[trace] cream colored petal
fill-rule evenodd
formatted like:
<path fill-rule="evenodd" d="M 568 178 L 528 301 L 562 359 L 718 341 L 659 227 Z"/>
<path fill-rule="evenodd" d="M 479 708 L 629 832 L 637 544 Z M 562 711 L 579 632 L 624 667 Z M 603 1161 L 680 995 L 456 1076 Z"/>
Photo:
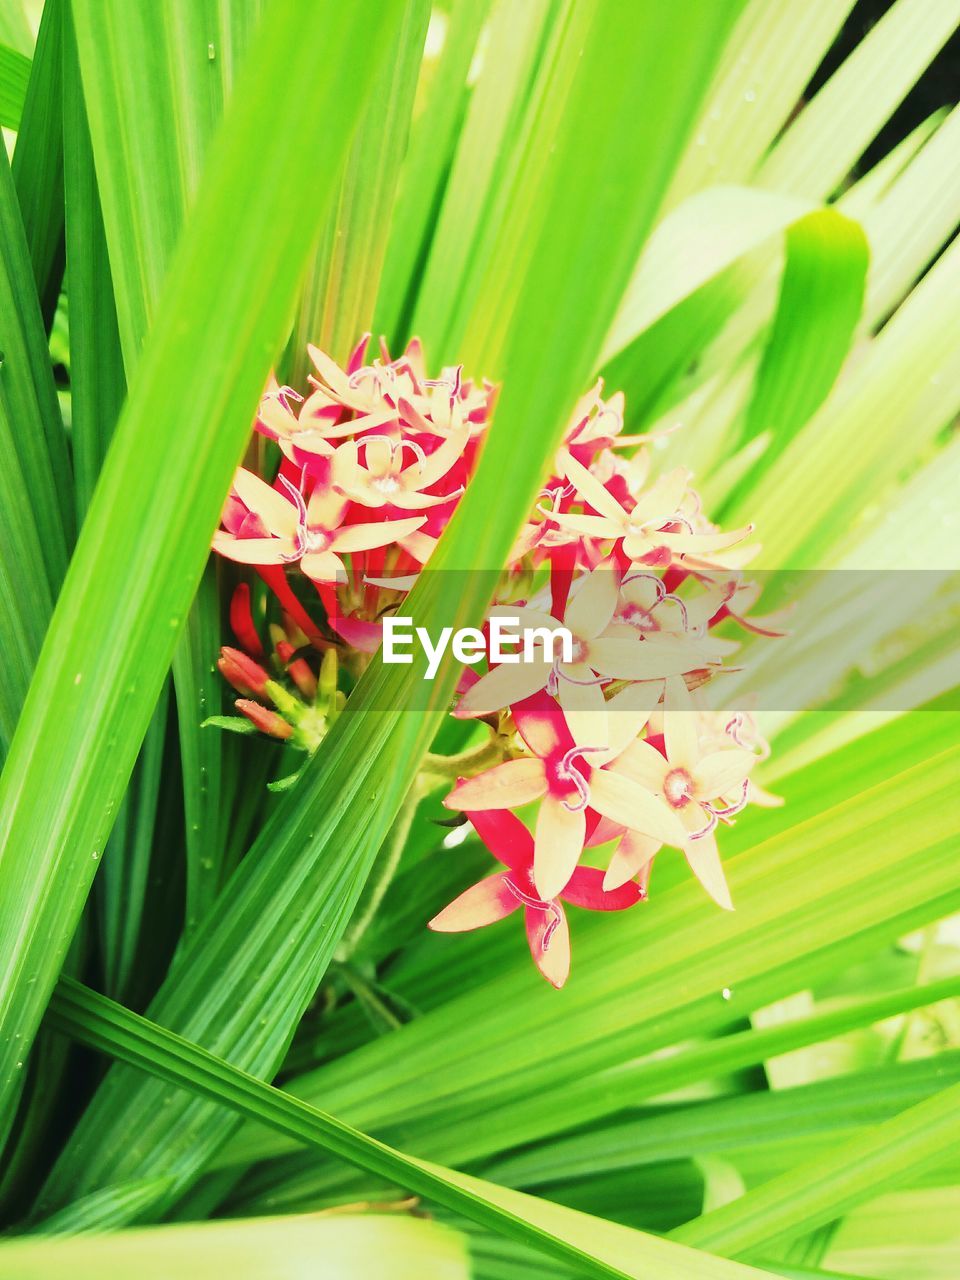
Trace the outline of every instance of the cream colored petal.
<path fill-rule="evenodd" d="M 608 891 L 619 887 L 635 877 L 652 859 L 662 846 L 659 841 L 633 831 L 628 831 L 621 839 L 613 854 L 603 880 L 603 890 Z"/>
<path fill-rule="evenodd" d="M 575 743 L 581 746 L 608 748 L 610 726 L 606 700 L 598 683 L 579 683 L 578 680 L 589 678 L 592 674 L 587 666 L 561 666 L 558 684 L 558 696 L 567 724 Z M 564 678 L 565 675 L 574 675 L 574 681 Z M 592 755 L 588 763 L 595 761 Z"/>
<path fill-rule="evenodd" d="M 584 467 L 570 454 L 566 452 L 563 462 L 565 475 L 576 488 L 580 496 L 595 510 L 621 528 L 628 522 L 628 516 L 625 510 L 597 478 Z"/>
<path fill-rule="evenodd" d="M 457 706 L 457 717 L 486 715 L 512 705 L 541 690 L 546 686 L 551 670 L 551 663 L 502 663 L 485 675 L 464 694 Z"/>
<path fill-rule="evenodd" d="M 315 582 L 325 582 L 346 581 L 346 573 L 343 563 L 337 555 L 330 550 L 322 552 L 314 552 L 304 555 L 300 562 L 300 566 L 305 575 Z"/>
<path fill-rule="evenodd" d="M 258 538 L 240 539 L 229 533 L 218 531 L 213 537 L 212 548 L 219 554 L 238 563 L 261 565 L 272 565 L 284 563 L 285 553 L 291 553 L 295 547 L 293 541 L 279 538 Z"/>
<path fill-rule="evenodd" d="M 599 635 L 611 622 L 618 599 L 620 579 L 620 573 L 610 564 L 601 564 L 583 580 L 583 584 L 571 598 L 564 615 L 564 624 L 575 637 L 591 639 Z"/>
<path fill-rule="evenodd" d="M 583 849 L 585 834 L 585 816 L 583 811 L 570 811 L 559 799 L 546 795 L 539 808 L 535 832 L 534 879 L 538 895 L 546 902 L 556 898 L 567 884 Z"/>
<path fill-rule="evenodd" d="M 727 910 L 733 910 L 733 904 L 727 884 L 714 835 L 710 833 L 697 840 L 688 841 L 684 848 L 685 856 L 690 867 L 705 890 L 718 905 Z"/>
<path fill-rule="evenodd" d="M 593 770 L 589 780 L 590 804 L 598 813 L 623 826 L 678 847 L 684 847 L 688 834 L 664 799 L 641 786 L 623 771 L 608 769 Z"/>
<path fill-rule="evenodd" d="M 699 721 L 684 680 L 679 676 L 674 676 L 666 681 L 664 724 L 664 731 L 667 755 L 670 765 L 692 771 L 699 757 Z"/>
<path fill-rule="evenodd" d="M 244 504 L 259 516 L 270 532 L 281 538 L 294 538 L 298 527 L 298 510 L 292 502 L 255 474 L 243 468 L 238 468 L 233 479 L 232 489 Z"/>
<path fill-rule="evenodd" d="M 694 769 L 693 774 L 699 798 L 708 800 L 725 795 L 725 793 L 741 786 L 756 762 L 757 757 L 751 753 L 736 749 L 728 749 L 712 753 L 702 758 Z"/>
<path fill-rule="evenodd" d="M 651 792 L 662 793 L 664 780 L 671 767 L 660 751 L 646 741 L 638 738 L 625 749 L 616 759 L 616 771 L 620 774 L 624 774 Z"/>
<path fill-rule="evenodd" d="M 514 808 L 540 798 L 548 790 L 543 764 L 539 759 L 519 759 L 500 764 L 474 777 L 460 781 L 444 801 L 446 807 L 465 811 L 475 810 Z"/>
<path fill-rule="evenodd" d="M 388 545 L 412 534 L 423 524 L 425 518 L 420 516 L 407 519 L 367 522 L 343 526 L 334 535 L 332 546 L 338 553 L 358 552 Z"/>

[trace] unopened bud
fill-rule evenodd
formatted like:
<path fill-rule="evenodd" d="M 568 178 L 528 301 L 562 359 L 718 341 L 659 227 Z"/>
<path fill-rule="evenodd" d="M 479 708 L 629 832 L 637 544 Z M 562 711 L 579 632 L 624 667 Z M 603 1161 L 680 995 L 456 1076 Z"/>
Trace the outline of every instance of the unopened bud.
<path fill-rule="evenodd" d="M 287 673 L 293 681 L 302 695 L 309 701 L 313 701 L 316 695 L 318 686 L 316 677 L 305 659 L 294 657 L 296 650 L 293 645 L 286 641 L 278 641 L 276 648 L 277 654 L 286 669 Z"/>
<path fill-rule="evenodd" d="M 235 589 L 231 598 L 229 615 L 231 628 L 240 644 L 247 652 L 257 657 L 263 656 L 263 646 L 252 615 L 250 589 L 248 583 L 240 583 Z"/>
<path fill-rule="evenodd" d="M 226 680 L 240 693 L 264 696 L 269 678 L 268 674 L 257 662 L 241 651 L 225 645 L 221 650 L 221 655 L 218 661 L 218 668 Z"/>
<path fill-rule="evenodd" d="M 293 734 L 293 727 L 279 715 L 258 703 L 247 699 L 237 699 L 235 704 L 238 710 L 248 718 L 258 730 L 279 739 L 289 739 Z"/>

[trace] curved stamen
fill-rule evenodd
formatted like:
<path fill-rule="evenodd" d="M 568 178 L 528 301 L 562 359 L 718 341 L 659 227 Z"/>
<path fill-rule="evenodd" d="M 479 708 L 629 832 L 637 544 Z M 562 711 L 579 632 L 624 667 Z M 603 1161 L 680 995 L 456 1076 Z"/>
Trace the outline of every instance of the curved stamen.
<path fill-rule="evenodd" d="M 636 581 L 648 581 L 654 583 L 657 596 L 657 603 L 660 603 L 666 596 L 666 588 L 661 578 L 653 574 L 640 571 L 635 571 L 627 574 L 621 581 L 621 589 L 629 583 Z"/>
<path fill-rule="evenodd" d="M 718 824 L 718 815 L 701 802 L 701 806 L 705 811 L 709 813 L 709 819 L 706 825 L 696 832 L 688 833 L 688 840 L 696 840 L 702 838 L 714 830 Z"/>
<path fill-rule="evenodd" d="M 407 447 L 413 452 L 419 464 L 421 473 L 425 469 L 427 460 L 427 456 L 421 446 L 409 439 L 404 439 L 396 443 L 396 449 L 398 454 L 402 456 L 403 449 Z"/>
<path fill-rule="evenodd" d="M 557 671 L 558 676 L 569 683 L 579 686 L 588 686 L 601 685 L 605 683 L 609 680 L 609 676 L 597 675 L 587 679 L 579 679 L 571 675 L 566 671 L 560 669 L 559 665 L 560 659 L 555 659 L 554 665 Z M 598 748 L 584 748 L 584 750 L 596 749 Z"/>
<path fill-rule="evenodd" d="M 673 593 L 665 593 L 657 603 L 660 604 L 669 601 L 677 605 L 681 613 L 684 631 L 690 631 L 689 617 L 685 602 Z M 702 634 L 702 629 L 697 628 L 695 632 L 699 635 Z"/>
<path fill-rule="evenodd" d="M 550 903 L 527 893 L 518 886 L 508 877 L 508 876 L 504 876 L 504 883 L 513 896 L 524 905 L 536 909 L 545 910 L 549 908 Z"/>
<path fill-rule="evenodd" d="M 561 909 L 555 901 L 546 902 L 528 895 L 515 884 L 509 877 L 504 877 L 504 883 L 513 896 L 525 906 L 548 913 L 551 918 L 545 929 L 541 945 L 545 952 L 549 947 L 552 937 L 563 918 Z"/>
<path fill-rule="evenodd" d="M 574 758 L 593 752 L 604 752 L 607 748 L 600 746 L 574 746 L 564 754 L 557 768 L 557 776 L 565 781 L 572 783 L 578 794 L 578 801 L 572 805 L 566 798 L 561 802 L 566 809 L 571 812 L 582 812 L 589 804 L 589 787 L 586 778 L 580 769 L 573 764 Z"/>
<path fill-rule="evenodd" d="M 742 811 L 746 807 L 749 784 L 748 779 L 743 779 L 741 797 L 731 805 L 720 807 L 709 804 L 703 806 L 720 820 L 728 821 L 731 816 Z"/>

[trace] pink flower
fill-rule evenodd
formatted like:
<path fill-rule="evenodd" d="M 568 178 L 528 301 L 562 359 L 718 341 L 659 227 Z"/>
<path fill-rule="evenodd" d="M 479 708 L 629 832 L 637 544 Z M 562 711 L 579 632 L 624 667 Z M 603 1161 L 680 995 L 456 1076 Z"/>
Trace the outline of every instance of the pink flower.
<path fill-rule="evenodd" d="M 533 874 L 534 842 L 527 827 L 513 814 L 504 810 L 466 813 L 489 851 L 508 869 L 488 877 L 467 889 L 428 923 L 437 932 L 460 932 L 482 927 L 506 917 L 523 906 L 530 953 L 543 976 L 554 986 L 560 989 L 568 977 L 570 965 L 570 937 L 562 902 L 592 910 L 622 910 L 634 905 L 645 896 L 639 885 L 631 881 L 608 893 L 602 886 L 602 872 L 593 868 L 577 867 L 560 893 L 548 899 L 538 893 Z"/>
<path fill-rule="evenodd" d="M 575 486 L 580 496 L 597 514 L 554 514 L 552 518 L 563 527 L 593 538 L 618 540 L 621 544 L 624 556 L 631 561 L 663 566 L 670 564 L 673 558 L 689 554 L 703 556 L 729 548 L 744 540 L 752 531 L 752 525 L 729 533 L 718 532 L 695 533 L 681 510 L 689 485 L 689 474 L 680 467 L 661 477 L 640 497 L 629 511 L 614 497 L 606 486 L 570 454 L 565 457 L 565 475 Z"/>
<path fill-rule="evenodd" d="M 752 752 L 733 747 L 701 754 L 697 716 L 682 678 L 667 681 L 664 717 L 664 752 L 660 751 L 649 742 L 637 739 L 623 752 L 618 762 L 619 769 L 645 790 L 656 795 L 660 803 L 677 817 L 687 832 L 681 845 L 690 867 L 708 893 L 722 908 L 733 909 L 713 833 L 719 822 L 729 822 L 746 804 L 748 776 L 757 758 Z M 603 881 L 608 888 L 640 871 L 636 857 L 620 856 Z"/>
<path fill-rule="evenodd" d="M 682 848 L 688 834 L 676 815 L 657 796 L 612 765 L 626 746 L 626 740 L 604 747 L 575 743 L 563 713 L 555 701 L 542 691 L 511 707 L 518 731 L 530 754 L 502 763 L 470 779 L 461 779 L 443 802 L 447 808 L 474 811 L 510 808 L 541 800 L 535 831 L 534 877 L 539 896 L 546 901 L 558 896 L 570 880 L 582 852 L 586 836 L 588 807 L 612 822 Z M 640 713 L 632 718 L 622 709 L 611 726 L 631 742 L 653 709 L 642 701 L 657 703 L 659 687 L 632 686 L 618 696 L 640 700 Z"/>
<path fill-rule="evenodd" d="M 332 582 L 345 579 L 346 572 L 341 555 L 389 545 L 414 532 L 423 522 L 423 517 L 342 525 L 348 501 L 331 487 L 317 486 L 306 502 L 299 489 L 281 474 L 277 480 L 286 492 L 286 496 L 251 472 L 240 467 L 234 478 L 233 493 L 246 512 L 241 522 L 241 531 L 220 530 L 214 535 L 213 550 L 237 562 L 258 565 L 299 564 L 303 572 L 316 582 Z"/>
<path fill-rule="evenodd" d="M 490 616 L 518 617 L 521 627 L 551 632 L 562 626 L 571 633 L 573 644 L 572 661 L 504 663 L 484 675 L 458 704 L 457 717 L 484 715 L 529 696 L 548 686 L 555 691 L 568 718 L 586 713 L 598 720 L 607 709 L 601 686 L 612 679 L 655 680 L 704 667 L 715 655 L 698 636 L 681 629 L 680 635 L 626 626 L 610 628 L 621 609 L 621 578 L 616 566 L 605 560 L 582 579 L 563 612 L 562 624 L 549 614 L 529 606 L 504 605 L 492 609 Z M 593 741 L 605 746 L 605 736 Z"/>

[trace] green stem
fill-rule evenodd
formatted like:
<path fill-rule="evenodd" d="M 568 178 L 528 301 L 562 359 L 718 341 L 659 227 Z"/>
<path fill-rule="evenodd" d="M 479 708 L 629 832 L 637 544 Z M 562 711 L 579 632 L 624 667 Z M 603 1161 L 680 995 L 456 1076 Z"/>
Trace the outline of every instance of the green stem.
<path fill-rule="evenodd" d="M 342 963 L 351 957 L 376 914 L 394 876 L 405 846 L 418 805 L 425 792 L 421 779 L 417 778 L 409 790 L 392 828 L 379 852 L 350 924 L 344 934 L 335 958 Z"/>

